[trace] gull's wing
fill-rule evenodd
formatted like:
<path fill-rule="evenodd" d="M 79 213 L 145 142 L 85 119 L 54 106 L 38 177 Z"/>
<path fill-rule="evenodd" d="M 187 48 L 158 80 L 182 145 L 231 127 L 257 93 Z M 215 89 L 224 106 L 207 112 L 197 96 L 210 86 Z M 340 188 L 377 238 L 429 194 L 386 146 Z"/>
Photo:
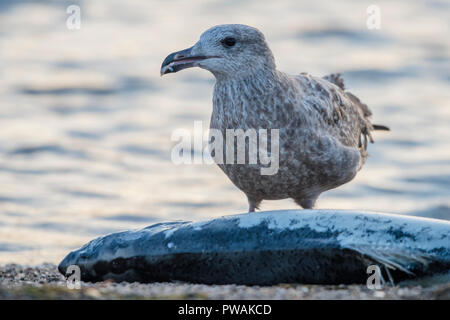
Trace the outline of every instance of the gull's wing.
<path fill-rule="evenodd" d="M 373 125 L 370 120 L 372 114 L 368 106 L 360 101 L 356 96 L 345 90 L 343 79 L 339 74 L 333 74 L 322 78 L 314 77 L 303 73 L 294 77 L 300 84 L 302 95 L 302 104 L 307 111 L 319 122 L 320 126 L 329 132 L 345 146 L 358 148 L 363 157 L 367 156 L 367 141 L 373 142 L 371 131 L 379 129 L 379 130 L 388 129 L 383 126 Z"/>

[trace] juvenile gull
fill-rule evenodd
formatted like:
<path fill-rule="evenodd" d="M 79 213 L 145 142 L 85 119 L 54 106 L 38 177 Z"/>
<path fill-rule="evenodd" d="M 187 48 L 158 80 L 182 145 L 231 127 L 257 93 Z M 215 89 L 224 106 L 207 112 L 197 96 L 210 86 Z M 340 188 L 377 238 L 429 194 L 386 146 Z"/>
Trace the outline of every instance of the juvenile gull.
<path fill-rule="evenodd" d="M 269 200 L 291 198 L 303 208 L 312 208 L 321 193 L 339 186 L 353 179 L 364 163 L 367 157 L 367 141 L 373 142 L 371 130 L 390 130 L 385 126 L 370 124 L 371 110 L 351 93 L 345 90 L 343 81 L 338 73 L 323 78 L 315 77 L 305 73 L 290 75 L 277 70 L 273 55 L 260 31 L 252 27 L 244 25 L 233 24 L 215 26 L 204 32 L 193 47 L 168 55 L 161 66 L 161 75 L 196 66 L 210 71 L 216 78 L 213 99 L 213 110 L 209 128 L 220 130 L 225 138 L 227 129 L 257 129 L 279 129 L 279 169 L 275 175 L 261 175 L 261 164 L 218 164 L 233 183 L 248 196 L 249 212 L 253 212 L 264 199 Z"/>

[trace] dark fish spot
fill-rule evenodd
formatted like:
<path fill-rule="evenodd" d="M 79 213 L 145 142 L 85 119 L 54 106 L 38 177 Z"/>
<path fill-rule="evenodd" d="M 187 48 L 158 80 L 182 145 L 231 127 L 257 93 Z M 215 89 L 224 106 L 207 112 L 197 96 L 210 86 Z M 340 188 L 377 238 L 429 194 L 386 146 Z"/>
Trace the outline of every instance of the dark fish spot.
<path fill-rule="evenodd" d="M 404 238 L 409 238 L 415 241 L 416 240 L 416 236 L 413 234 L 406 232 L 403 231 L 399 229 L 395 229 L 392 227 L 391 227 L 385 232 L 392 235 L 396 238 L 394 239 L 397 240 Z"/>
<path fill-rule="evenodd" d="M 439 247 L 441 248 L 436 248 L 430 251 L 433 253 L 437 254 L 439 256 L 444 256 L 448 254 L 448 249 L 443 247 Z"/>

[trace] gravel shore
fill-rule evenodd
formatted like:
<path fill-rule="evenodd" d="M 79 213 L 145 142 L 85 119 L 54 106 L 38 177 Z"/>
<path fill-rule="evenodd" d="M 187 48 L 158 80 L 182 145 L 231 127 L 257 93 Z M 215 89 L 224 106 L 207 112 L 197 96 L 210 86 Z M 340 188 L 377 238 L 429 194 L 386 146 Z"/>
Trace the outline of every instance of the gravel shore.
<path fill-rule="evenodd" d="M 450 282 L 429 286 L 414 285 L 400 286 L 386 286 L 380 290 L 370 290 L 361 285 L 344 285 L 334 286 L 312 285 L 284 284 L 269 287 L 259 286 L 224 285 L 212 285 L 192 284 L 179 282 L 143 284 L 139 283 L 115 283 L 107 281 L 99 283 L 81 283 L 81 289 L 68 289 L 65 279 L 58 271 L 56 265 L 50 264 L 44 264 L 37 266 L 25 266 L 14 264 L 0 266 L 0 299 L 235 299 L 239 300 L 246 299 L 450 299 Z"/>

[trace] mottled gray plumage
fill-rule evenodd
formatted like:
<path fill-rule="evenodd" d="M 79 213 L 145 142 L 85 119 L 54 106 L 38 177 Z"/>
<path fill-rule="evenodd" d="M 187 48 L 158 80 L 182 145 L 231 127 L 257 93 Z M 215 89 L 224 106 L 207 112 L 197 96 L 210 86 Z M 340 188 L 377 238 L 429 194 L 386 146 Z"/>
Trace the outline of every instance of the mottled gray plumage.
<path fill-rule="evenodd" d="M 170 55 L 164 62 L 161 70 L 162 74 L 178 71 L 187 67 L 197 66 L 211 71 L 216 78 L 210 127 L 221 130 L 225 138 L 225 129 L 279 129 L 279 171 L 273 175 L 261 175 L 260 171 L 261 165 L 245 164 L 218 164 L 235 185 L 247 195 L 250 207 L 248 211 L 254 211 L 263 199 L 271 200 L 291 198 L 304 208 L 312 208 L 321 193 L 341 185 L 353 179 L 364 163 L 367 157 L 367 141 L 373 142 L 371 131 L 375 129 L 386 130 L 386 126 L 373 126 L 369 119 L 371 112 L 356 96 L 345 90 L 342 78 L 337 74 L 321 78 L 303 73 L 293 76 L 277 70 L 273 56 L 262 33 L 256 29 L 245 25 L 220 25 L 207 30 L 193 47 Z"/>

